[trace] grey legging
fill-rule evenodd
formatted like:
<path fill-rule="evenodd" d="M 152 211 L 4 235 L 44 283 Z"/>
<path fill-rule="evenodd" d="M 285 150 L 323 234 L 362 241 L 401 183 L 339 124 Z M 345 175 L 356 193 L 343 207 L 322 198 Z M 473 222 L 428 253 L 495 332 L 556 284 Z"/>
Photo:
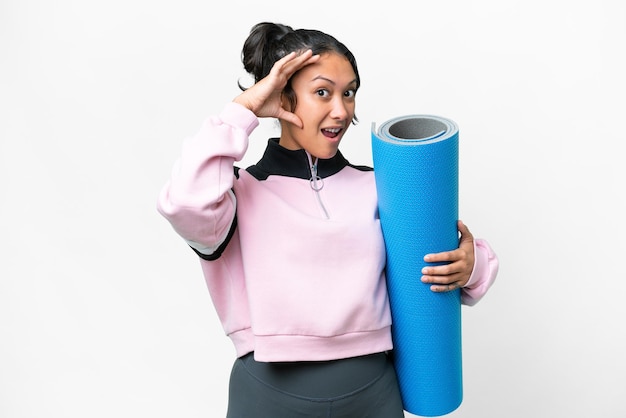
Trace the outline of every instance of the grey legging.
<path fill-rule="evenodd" d="M 256 362 L 251 353 L 235 361 L 231 374 L 229 392 L 229 401 L 227 418 L 293 418 L 308 417 L 331 418 L 400 418 L 404 416 L 395 370 L 388 356 L 384 353 L 339 360 L 319 362 L 272 363 Z"/>

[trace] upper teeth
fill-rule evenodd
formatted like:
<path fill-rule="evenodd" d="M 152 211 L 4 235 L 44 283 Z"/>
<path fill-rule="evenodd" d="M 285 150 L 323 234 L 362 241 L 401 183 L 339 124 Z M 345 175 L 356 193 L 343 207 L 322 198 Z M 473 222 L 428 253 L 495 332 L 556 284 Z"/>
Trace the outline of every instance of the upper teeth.
<path fill-rule="evenodd" d="M 328 131 L 334 133 L 338 133 L 340 130 L 340 128 L 333 128 L 331 129 L 325 129 Z"/>

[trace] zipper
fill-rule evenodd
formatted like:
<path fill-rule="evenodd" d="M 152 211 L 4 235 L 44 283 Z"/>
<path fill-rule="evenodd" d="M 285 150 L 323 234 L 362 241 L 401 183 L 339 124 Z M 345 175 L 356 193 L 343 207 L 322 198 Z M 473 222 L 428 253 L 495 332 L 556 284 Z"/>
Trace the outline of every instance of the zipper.
<path fill-rule="evenodd" d="M 317 168 L 317 161 L 313 163 L 311 155 L 305 151 L 308 159 L 311 174 L 310 183 L 310 187 L 315 193 L 318 203 L 322 210 L 324 214 L 326 219 L 330 219 L 329 213 L 325 207 L 321 198 L 320 192 L 324 186 L 323 179 L 318 175 Z"/>

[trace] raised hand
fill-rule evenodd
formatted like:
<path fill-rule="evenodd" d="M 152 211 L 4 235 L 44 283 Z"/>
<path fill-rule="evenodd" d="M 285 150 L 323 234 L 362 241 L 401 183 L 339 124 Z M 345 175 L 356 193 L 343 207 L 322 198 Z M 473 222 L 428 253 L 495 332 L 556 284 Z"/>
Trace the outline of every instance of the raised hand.
<path fill-rule="evenodd" d="M 302 122 L 295 114 L 283 108 L 281 98 L 281 94 L 289 79 L 300 69 L 315 62 L 319 59 L 319 55 L 313 55 L 312 50 L 307 50 L 299 54 L 295 52 L 290 53 L 276 62 L 275 63 L 267 76 L 239 95 L 233 101 L 242 105 L 249 109 L 259 117 L 272 117 L 281 119 L 292 123 L 299 127 L 302 127 Z"/>

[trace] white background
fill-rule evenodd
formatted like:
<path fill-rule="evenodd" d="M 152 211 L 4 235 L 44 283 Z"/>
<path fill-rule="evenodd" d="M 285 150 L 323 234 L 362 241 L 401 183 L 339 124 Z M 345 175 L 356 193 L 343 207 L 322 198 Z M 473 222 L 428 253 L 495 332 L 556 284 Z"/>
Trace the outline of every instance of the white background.
<path fill-rule="evenodd" d="M 350 130 L 341 148 L 351 162 L 370 164 L 370 127 L 394 117 L 422 112 L 452 118 L 460 128 L 460 215 L 477 237 L 487 238 L 501 259 L 498 282 L 477 306 L 463 309 L 464 403 L 450 417 L 626 417 L 626 324 L 624 257 L 625 171 L 623 153 L 626 82 L 626 7 L 623 1 L 402 1 L 358 2 L 230 1 L 213 8 L 210 1 L 80 0 L 1 0 L 0 11 L 0 418 L 64 417 L 224 417 L 227 383 L 234 352 L 218 323 L 195 256 L 155 209 L 156 197 L 178 155 L 182 139 L 196 131 L 204 117 L 217 112 L 238 93 L 237 80 L 244 75 L 240 61 L 241 47 L 251 26 L 263 19 L 327 31 L 346 43 L 356 56 L 363 80 L 356 107 L 361 123 Z M 277 134 L 269 120 L 254 132 L 244 166 L 257 160 L 268 136 Z"/>

